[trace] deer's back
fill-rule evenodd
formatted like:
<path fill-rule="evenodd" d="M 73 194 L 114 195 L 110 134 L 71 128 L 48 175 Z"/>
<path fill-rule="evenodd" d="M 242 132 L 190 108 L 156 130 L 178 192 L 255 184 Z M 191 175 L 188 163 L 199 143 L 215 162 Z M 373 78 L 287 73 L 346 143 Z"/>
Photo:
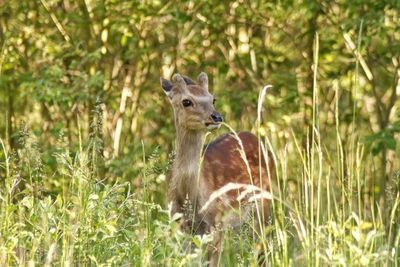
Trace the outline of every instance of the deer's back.
<path fill-rule="evenodd" d="M 269 182 L 268 173 L 272 176 L 273 168 L 273 163 L 271 157 L 268 159 L 270 171 L 267 171 L 267 165 L 263 155 L 260 152 L 260 145 L 257 138 L 254 134 L 247 132 L 241 132 L 238 135 L 242 142 L 248 165 L 251 175 L 250 175 L 246 164 L 240 151 L 241 147 L 235 137 L 230 134 L 226 134 L 221 136 L 211 143 L 206 146 L 205 151 L 204 160 L 202 166 L 202 176 L 203 194 L 202 199 L 206 202 L 211 193 L 230 183 L 246 184 L 253 185 L 260 187 L 265 190 L 269 189 Z M 238 205 L 236 199 L 244 188 L 239 190 L 232 190 L 226 193 L 223 199 L 226 204 L 234 207 Z M 213 207 L 218 208 L 217 202 Z"/>

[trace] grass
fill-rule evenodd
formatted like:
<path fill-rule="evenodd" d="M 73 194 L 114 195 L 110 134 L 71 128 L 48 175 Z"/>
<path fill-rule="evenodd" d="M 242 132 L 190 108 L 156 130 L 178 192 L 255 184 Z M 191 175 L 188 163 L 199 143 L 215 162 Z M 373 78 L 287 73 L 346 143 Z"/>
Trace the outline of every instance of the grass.
<path fill-rule="evenodd" d="M 7 150 L 1 138 L 0 193 L 0 266 L 194 266 L 206 264 L 206 247 L 212 236 L 192 236 L 181 232 L 177 223 L 171 219 L 168 210 L 155 194 L 160 194 L 166 170 L 157 168 L 158 152 L 147 155 L 144 148 L 139 176 L 140 184 L 133 187 L 131 183 L 122 181 L 108 182 L 101 168 L 101 143 L 94 133 L 86 143 L 80 138 L 78 151 L 73 153 L 62 136 L 54 156 L 57 163 L 57 171 L 50 175 L 41 159 L 41 152 L 32 135 L 26 130 L 21 136 L 21 148 L 16 152 Z M 318 56 L 316 52 L 314 66 L 313 129 L 304 147 L 294 132 L 285 148 L 274 150 L 270 140 L 260 133 L 267 131 L 261 123 L 261 111 L 267 87 L 262 90 L 259 99 L 257 131 L 265 149 L 271 150 L 277 172 L 273 180 L 271 220 L 257 239 L 250 234 L 254 225 L 250 223 L 245 225 L 238 231 L 230 229 L 225 230 L 221 266 L 257 266 L 261 252 L 268 266 L 400 266 L 400 260 L 400 192 L 398 187 L 387 192 L 389 204 L 386 210 L 381 208 L 374 194 L 367 193 L 367 176 L 374 173 L 372 155 L 364 153 L 364 146 L 354 137 L 350 148 L 343 147 L 339 119 L 338 101 L 336 97 L 336 128 L 331 130 L 336 133 L 336 148 L 330 148 L 331 140 L 325 140 L 319 131 L 318 114 L 318 90 L 316 80 L 316 71 Z M 58 187 L 58 191 L 48 189 Z"/>
<path fill-rule="evenodd" d="M 211 236 L 190 236 L 180 232 L 177 224 L 169 220 L 168 211 L 160 205 L 153 202 L 150 194 L 151 182 L 147 177 L 152 177 L 151 170 L 145 169 L 153 164 L 147 160 L 144 167 L 142 187 L 133 189 L 128 183 L 107 184 L 94 175 L 92 149 L 82 149 L 72 158 L 66 146 L 55 155 L 58 162 L 58 170 L 54 177 L 45 177 L 41 161 L 34 157 L 38 152 L 32 142 L 28 141 L 24 150 L 19 156 L 9 154 L 3 143 L 2 179 L 0 202 L 1 211 L 0 266 L 28 265 L 67 266 L 109 265 L 144 266 L 156 265 L 183 266 L 205 262 L 205 247 Z M 363 175 L 368 165 L 363 164 L 365 157 L 362 153 L 362 146 L 358 145 L 352 158 L 355 162 L 342 162 L 344 151 L 330 152 L 329 157 L 323 152 L 320 137 L 316 131 L 316 142 L 314 146 L 315 160 L 312 167 L 310 153 L 299 146 L 294 136 L 293 144 L 297 151 L 298 167 L 288 166 L 289 160 L 287 150 L 275 152 L 278 182 L 274 191 L 272 223 L 265 229 L 265 235 L 260 239 L 253 239 L 246 234 L 251 226 L 243 228 L 239 234 L 226 230 L 222 259 L 226 266 L 241 266 L 256 265 L 259 252 L 263 250 L 268 263 L 274 266 L 324 266 L 328 265 L 351 266 L 399 266 L 399 191 L 394 198 L 387 223 L 383 218 L 382 212 L 372 199 L 365 199 L 363 189 Z M 48 178 L 62 184 L 62 191 L 55 195 L 47 194 L 42 186 Z M 350 175 L 345 176 L 341 169 L 350 164 L 356 166 Z M 292 179 L 298 179 L 298 184 L 289 186 Z M 30 177 L 20 177 L 21 173 L 28 173 Z"/>
<path fill-rule="evenodd" d="M 147 157 L 143 151 L 143 168 L 140 177 L 142 183 L 136 189 L 128 182 L 107 183 L 98 168 L 99 152 L 94 138 L 88 141 L 86 146 L 81 142 L 79 151 L 73 155 L 66 144 L 60 141 L 58 151 L 54 154 L 59 169 L 50 177 L 40 159 L 40 153 L 30 133 L 22 135 L 23 148 L 13 155 L 1 141 L 2 148 L 0 206 L 0 266 L 9 266 L 191 266 L 206 263 L 206 244 L 211 241 L 212 236 L 191 236 L 181 232 L 176 222 L 170 220 L 168 210 L 160 203 L 156 203 L 152 194 L 160 184 L 156 178 L 162 177 L 165 170 L 154 171 L 157 153 Z M 276 167 L 276 176 L 274 180 L 271 223 L 264 229 L 264 235 L 257 239 L 248 234 L 253 225 L 245 225 L 240 231 L 226 230 L 221 265 L 228 266 L 256 266 L 261 251 L 270 266 L 398 266 L 400 233 L 399 224 L 400 191 L 393 191 L 389 210 L 381 210 L 373 195 L 365 194 L 365 175 L 371 172 L 370 155 L 364 155 L 363 145 L 356 143 L 354 149 L 344 149 L 337 129 L 337 150 L 328 150 L 324 145 L 324 139 L 314 126 L 314 142 L 302 147 L 293 132 L 291 140 L 283 150 L 272 151 Z M 46 192 L 46 185 L 50 182 L 62 189 L 57 193 Z M 271 148 L 268 139 L 262 138 L 267 149 Z"/>

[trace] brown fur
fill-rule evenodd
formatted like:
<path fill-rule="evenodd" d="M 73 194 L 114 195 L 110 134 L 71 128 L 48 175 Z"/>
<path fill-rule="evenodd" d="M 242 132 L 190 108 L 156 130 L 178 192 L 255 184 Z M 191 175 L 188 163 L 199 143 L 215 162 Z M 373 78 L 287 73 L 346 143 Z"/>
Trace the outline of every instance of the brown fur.
<path fill-rule="evenodd" d="M 268 174 L 266 169 L 264 157 L 261 154 L 261 163 L 259 160 L 259 144 L 256 136 L 248 132 L 242 132 L 237 135 L 242 141 L 244 151 L 250 168 L 251 178 L 248 172 L 246 165 L 240 154 L 240 150 L 241 148 L 237 140 L 230 134 L 223 135 L 207 146 L 202 169 L 203 171 L 203 178 L 208 181 L 210 186 L 214 190 L 218 189 L 230 182 L 245 184 L 252 184 L 261 187 L 265 190 L 268 190 L 268 181 L 264 181 L 263 185 L 260 184 L 260 170 L 259 165 L 262 164 L 261 173 L 261 177 L 265 179 Z M 269 164 L 273 164 L 271 160 Z"/>

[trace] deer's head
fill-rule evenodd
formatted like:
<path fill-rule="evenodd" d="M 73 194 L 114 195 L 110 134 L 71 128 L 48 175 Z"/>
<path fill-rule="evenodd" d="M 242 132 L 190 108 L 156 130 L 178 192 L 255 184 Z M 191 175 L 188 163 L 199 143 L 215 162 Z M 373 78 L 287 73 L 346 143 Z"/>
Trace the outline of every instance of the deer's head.
<path fill-rule="evenodd" d="M 162 88 L 168 97 L 173 107 L 176 127 L 182 128 L 186 130 L 193 130 L 197 131 L 206 130 L 211 130 L 219 127 L 223 117 L 214 109 L 214 97 L 208 92 L 208 78 L 206 73 L 202 72 L 198 77 L 198 85 L 188 77 L 175 74 L 172 78 L 172 82 L 162 78 L 160 80 Z"/>

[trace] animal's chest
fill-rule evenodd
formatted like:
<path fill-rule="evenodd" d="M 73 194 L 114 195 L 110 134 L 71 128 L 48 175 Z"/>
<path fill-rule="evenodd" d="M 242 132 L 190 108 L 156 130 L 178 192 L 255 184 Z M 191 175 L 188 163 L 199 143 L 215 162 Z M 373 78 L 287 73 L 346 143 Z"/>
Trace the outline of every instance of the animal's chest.
<path fill-rule="evenodd" d="M 201 177 L 201 173 L 197 163 L 193 163 L 177 168 L 173 180 L 174 185 L 179 193 L 181 199 L 195 200 L 197 195 Z"/>

